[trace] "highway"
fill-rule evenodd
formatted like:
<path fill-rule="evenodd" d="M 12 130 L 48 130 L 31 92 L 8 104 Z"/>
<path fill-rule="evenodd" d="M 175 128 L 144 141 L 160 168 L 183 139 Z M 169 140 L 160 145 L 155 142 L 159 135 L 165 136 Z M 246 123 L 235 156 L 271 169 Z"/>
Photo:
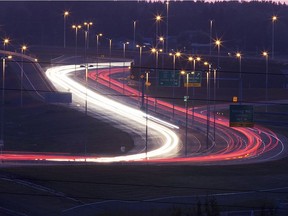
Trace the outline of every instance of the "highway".
<path fill-rule="evenodd" d="M 182 107 L 175 106 L 175 119 L 169 120 L 172 110 L 172 104 L 166 102 L 149 96 L 145 99 L 145 103 L 148 104 L 149 110 L 143 112 L 139 108 L 139 98 L 140 92 L 130 87 L 123 80 L 115 79 L 119 74 L 127 73 L 130 62 L 97 63 L 98 69 L 93 61 L 92 63 L 86 64 L 88 77 L 87 83 L 74 74 L 85 74 L 86 68 L 80 65 L 69 65 L 53 67 L 46 71 L 46 76 L 58 91 L 71 91 L 73 99 L 73 107 L 84 112 L 86 103 L 87 114 L 92 116 L 96 115 L 116 125 L 121 129 L 127 131 L 134 138 L 135 148 L 131 151 L 120 156 L 112 156 L 106 157 L 99 155 L 90 155 L 75 156 L 71 155 L 35 154 L 7 154 L 3 153 L 1 156 L 2 160 L 26 160 L 70 162 L 72 161 L 81 162 L 121 162 L 125 161 L 133 162 L 168 163 L 213 164 L 227 164 L 252 163 L 278 159 L 287 156 L 287 139 L 266 128 L 256 125 L 252 128 L 236 127 L 230 128 L 228 119 L 218 115 L 215 119 L 216 130 L 215 133 L 215 140 L 209 147 L 207 143 L 193 137 L 193 147 L 186 156 L 182 152 L 184 143 L 180 141 L 178 135 L 183 128 L 182 122 L 184 121 L 186 109 Z M 207 106 L 202 107 L 195 107 L 194 112 L 190 109 L 188 115 L 193 116 L 194 121 L 192 125 L 187 126 L 196 128 L 203 133 L 205 138 L 205 132 L 207 120 Z M 124 94 L 124 99 L 119 100 L 119 97 L 113 97 L 111 90 L 119 96 Z M 213 113 L 210 113 L 209 123 L 213 126 Z M 156 103 L 160 112 L 152 114 Z M 209 140 L 213 139 L 211 126 L 210 131 L 208 136 Z M 179 126 L 174 123 L 179 122 Z M 145 135 L 147 131 L 149 136 Z M 111 64 L 112 68 L 108 69 Z M 166 115 L 166 119 L 162 117 Z"/>

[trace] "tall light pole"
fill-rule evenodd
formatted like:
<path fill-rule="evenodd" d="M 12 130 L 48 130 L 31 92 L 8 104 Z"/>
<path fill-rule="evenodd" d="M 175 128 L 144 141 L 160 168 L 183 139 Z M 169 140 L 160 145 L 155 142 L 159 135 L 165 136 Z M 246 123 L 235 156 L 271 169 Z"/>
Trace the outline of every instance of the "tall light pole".
<path fill-rule="evenodd" d="M 64 33 L 64 48 L 66 48 L 66 20 L 69 15 L 69 11 L 64 11 L 63 15 L 64 23 L 63 31 Z"/>
<path fill-rule="evenodd" d="M 167 0 L 166 3 L 166 34 L 165 39 L 166 37 L 166 43 L 165 52 L 167 53 L 169 52 L 169 48 L 168 39 L 169 38 L 168 33 L 169 31 L 168 30 L 169 24 L 168 26 L 169 22 L 169 0 Z"/>
<path fill-rule="evenodd" d="M 140 101 L 140 96 L 142 81 L 140 76 L 143 74 L 141 74 L 142 66 L 142 49 L 146 46 L 141 45 L 143 46 L 139 45 L 136 45 L 137 48 L 139 48 L 139 64 L 140 70 L 139 70 L 140 72 L 138 74 L 138 88 L 139 86 L 138 91 L 139 89 L 138 93 L 139 91 L 138 99 L 139 97 L 138 101 Z M 142 105 L 143 107 L 143 104 Z"/>
<path fill-rule="evenodd" d="M 124 44 L 123 42 L 123 55 L 124 61 L 123 65 L 124 63 L 123 68 L 123 95 L 124 93 L 125 87 L 124 83 L 125 73 L 125 67 L 126 53 L 126 46 L 127 44 L 128 46 L 129 42 L 125 42 Z"/>
<path fill-rule="evenodd" d="M 77 58 L 77 53 L 78 39 L 78 30 L 81 29 L 81 25 L 72 25 L 72 29 L 75 29 L 75 74 L 74 74 L 76 77 L 76 72 Z"/>
<path fill-rule="evenodd" d="M 21 48 L 21 54 L 22 52 L 21 59 L 21 95 L 20 104 L 22 108 L 23 105 L 23 82 L 24 72 L 23 55 L 24 55 L 26 50 L 27 50 L 27 46 L 25 45 L 24 44 Z"/>
<path fill-rule="evenodd" d="M 159 36 L 159 41 L 162 45 L 161 50 L 162 48 L 162 52 L 164 52 L 164 47 L 165 49 L 164 44 L 165 40 L 163 36 L 161 36 L 160 38 Z M 163 54 L 161 60 L 162 58 L 162 70 L 164 66 L 164 56 Z"/>
<path fill-rule="evenodd" d="M 272 15 L 272 59 L 274 59 L 274 39 L 275 25 L 274 27 L 276 20 L 277 22 L 278 17 L 274 15 L 273 17 Z"/>
<path fill-rule="evenodd" d="M 207 83 L 206 82 L 207 88 L 207 129 L 206 140 L 207 150 L 209 146 L 209 133 L 210 127 L 209 129 L 210 125 L 210 81 L 209 83 L 211 68 L 212 65 L 210 63 L 206 62 L 203 63 L 208 66 L 208 69 L 206 73 L 206 77 Z"/>
<path fill-rule="evenodd" d="M 269 56 L 268 52 L 264 51 L 262 54 L 266 61 L 265 60 L 266 64 L 265 83 L 265 99 L 266 103 L 265 110 L 267 113 L 267 109 L 268 95 L 268 64 Z"/>
<path fill-rule="evenodd" d="M 185 156 L 187 156 L 188 139 L 188 108 L 189 94 L 188 90 L 189 86 L 189 75 L 190 73 L 183 70 L 180 73 L 185 76 L 186 74 L 186 96 L 184 96 L 185 108 L 186 112 L 185 117 L 185 126 L 186 124 L 185 133 Z"/>
<path fill-rule="evenodd" d="M 220 51 L 221 43 L 222 43 L 220 39 L 216 39 L 215 42 L 216 47 L 217 45 L 217 51 L 218 49 L 217 54 L 217 70 L 219 70 L 220 66 Z M 219 87 L 220 80 L 218 80 L 218 89 Z M 220 78 L 219 73 L 218 76 Z M 216 76 L 215 79 L 217 79 Z"/>
<path fill-rule="evenodd" d="M 156 78 L 156 86 L 158 86 L 158 61 L 159 51 L 161 51 L 155 48 L 152 48 L 151 51 L 154 55 L 155 53 L 155 64 Z"/>
<path fill-rule="evenodd" d="M 5 56 L 7 57 L 2 57 L 2 89 L 2 95 L 1 102 L 2 100 L 1 107 L 1 134 L 0 143 L 1 153 L 4 146 L 4 138 L 5 116 L 5 82 L 6 64 L 6 60 L 10 59 L 13 57 L 11 56 Z"/>
<path fill-rule="evenodd" d="M 243 89 L 242 74 L 242 54 L 239 52 L 236 53 L 236 58 L 240 59 L 239 60 L 239 99 L 241 105 L 243 98 Z"/>
<path fill-rule="evenodd" d="M 99 52 L 99 37 L 101 37 L 104 35 L 102 33 L 96 34 L 96 56 L 97 60 L 96 63 L 97 61 L 96 75 L 97 73 L 96 82 L 98 81 L 98 77 L 99 73 L 98 75 L 99 70 L 98 72 L 98 68 L 99 56 L 98 58 Z"/>
<path fill-rule="evenodd" d="M 109 88 L 111 84 L 111 69 L 112 55 L 112 39 L 108 39 L 109 41 L 109 59 L 110 57 L 109 66 Z"/>
<path fill-rule="evenodd" d="M 156 15 L 155 19 L 156 21 L 155 25 L 156 24 L 155 42 L 155 46 L 157 50 L 158 47 L 158 41 L 159 27 L 159 23 L 160 23 L 162 19 L 161 15 Z"/>
<path fill-rule="evenodd" d="M 212 34 L 213 24 L 213 20 L 210 20 L 210 42 L 209 46 L 210 44 L 209 49 L 209 54 L 211 58 L 212 50 Z"/>
<path fill-rule="evenodd" d="M 172 116 L 174 119 L 175 107 L 175 82 L 176 70 L 175 72 L 176 66 L 176 57 L 180 57 L 181 55 L 181 53 L 179 52 L 175 52 L 177 53 L 172 54 L 174 53 L 169 53 L 170 56 L 173 56 L 173 82 L 172 86 L 173 84 L 172 89 L 173 87 L 172 91 L 173 91 L 172 95 L 173 105 Z"/>
<path fill-rule="evenodd" d="M 94 25 L 93 24 L 93 22 L 84 22 L 84 26 L 88 27 L 87 28 L 87 37 L 86 48 L 89 48 L 89 36 L 90 26 Z"/>
<path fill-rule="evenodd" d="M 9 43 L 9 38 L 5 38 L 3 41 L 3 46 L 5 51 L 6 49 L 6 47 Z"/>
<path fill-rule="evenodd" d="M 136 44 L 136 25 L 137 21 L 135 21 L 137 20 L 133 21 L 133 47 L 135 50 Z"/>

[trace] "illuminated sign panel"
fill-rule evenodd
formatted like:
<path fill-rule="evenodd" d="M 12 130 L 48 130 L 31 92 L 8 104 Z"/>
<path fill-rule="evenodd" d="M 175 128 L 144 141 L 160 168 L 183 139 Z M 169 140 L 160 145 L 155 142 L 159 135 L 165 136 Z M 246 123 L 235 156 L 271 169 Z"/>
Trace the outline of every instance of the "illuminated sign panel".
<path fill-rule="evenodd" d="M 253 113 L 254 113 L 252 105 L 230 105 L 230 119 L 229 126 L 232 127 L 252 127 L 254 126 Z"/>

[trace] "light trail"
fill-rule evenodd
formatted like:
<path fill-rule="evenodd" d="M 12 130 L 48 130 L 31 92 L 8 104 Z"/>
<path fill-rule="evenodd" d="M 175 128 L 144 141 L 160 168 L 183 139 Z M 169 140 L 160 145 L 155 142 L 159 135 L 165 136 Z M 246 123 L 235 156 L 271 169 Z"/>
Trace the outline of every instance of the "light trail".
<path fill-rule="evenodd" d="M 59 91 L 65 91 L 69 90 L 73 96 L 73 102 L 81 103 L 87 99 L 91 111 L 95 107 L 97 107 L 120 116 L 126 119 L 134 125 L 140 125 L 144 128 L 148 122 L 147 127 L 156 132 L 161 144 L 146 153 L 141 152 L 128 155 L 111 157 L 93 156 L 75 156 L 67 154 L 58 154 L 48 153 L 42 154 L 28 153 L 18 154 L 20 153 L 10 154 L 4 152 L 1 156 L 1 160 L 23 160 L 52 161 L 67 162 L 71 161 L 82 162 L 99 162 L 104 163 L 124 161 L 142 161 L 149 157 L 147 161 L 155 163 L 177 163 L 182 162 L 192 164 L 219 164 L 248 163 L 265 161 L 280 158 L 287 154 L 286 144 L 273 131 L 257 125 L 253 128 L 242 128 L 240 127 L 230 128 L 228 119 L 221 116 L 221 119 L 216 118 L 215 123 L 217 126 L 217 137 L 223 141 L 214 145 L 209 147 L 206 151 L 192 153 L 185 157 L 175 157 L 175 153 L 181 144 L 177 135 L 174 130 L 179 128 L 177 126 L 151 115 L 148 115 L 144 112 L 113 100 L 87 88 L 84 82 L 80 83 L 73 79 L 70 74 L 75 72 L 75 68 L 82 73 L 86 69 L 77 65 L 68 65 L 66 66 L 54 67 L 47 70 L 46 75 Z M 107 68 L 108 63 L 98 63 L 99 68 L 97 72 L 93 71 L 97 68 L 89 67 L 88 77 L 92 80 L 97 80 L 97 83 L 108 87 L 115 91 L 123 94 L 123 83 L 111 78 L 113 74 L 121 73 L 125 70 L 128 70 L 129 63 L 117 62 L 119 63 L 111 63 L 112 68 Z M 197 107 L 193 113 L 190 109 L 187 114 L 191 117 L 194 113 L 194 121 L 201 127 L 205 127 L 207 120 L 206 112 L 205 108 Z M 166 112 L 172 112 L 172 104 L 150 97 L 147 100 L 150 108 L 156 103 L 158 108 Z M 139 92 L 126 84 L 124 94 L 137 101 Z M 180 116 L 185 116 L 186 108 L 175 106 L 175 113 Z M 212 114 L 208 121 L 213 122 Z M 202 147 L 200 141 L 198 150 Z M 127 69 L 123 69 L 123 64 Z M 88 64 L 89 66 L 94 64 Z"/>

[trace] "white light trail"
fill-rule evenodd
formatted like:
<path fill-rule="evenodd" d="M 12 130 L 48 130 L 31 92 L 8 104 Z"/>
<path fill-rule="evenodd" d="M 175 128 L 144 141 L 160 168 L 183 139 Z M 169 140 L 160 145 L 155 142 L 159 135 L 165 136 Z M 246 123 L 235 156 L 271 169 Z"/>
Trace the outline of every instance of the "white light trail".
<path fill-rule="evenodd" d="M 131 120 L 135 124 L 140 124 L 146 126 L 146 113 L 142 112 L 142 111 L 114 101 L 87 88 L 83 85 L 77 82 L 70 77 L 69 74 L 75 72 L 75 67 L 77 71 L 86 69 L 78 65 L 69 65 L 65 66 L 54 67 L 47 70 L 46 75 L 60 91 L 68 90 L 72 93 L 73 101 L 75 97 L 85 100 L 87 99 L 88 103 L 94 106 L 100 107 L 110 112 L 124 117 Z M 110 162 L 127 161 L 142 160 L 146 158 L 151 158 L 162 157 L 166 154 L 171 153 L 177 149 L 179 144 L 179 139 L 175 132 L 168 128 L 178 129 L 178 127 L 168 122 L 166 122 L 150 115 L 147 115 L 148 120 L 152 120 L 147 123 L 149 130 L 155 130 L 162 137 L 163 143 L 159 148 L 151 150 L 146 153 L 142 153 L 123 156 L 107 157 L 90 157 L 73 159 L 73 161 L 102 162 Z M 130 62 L 119 62 L 115 63 L 111 63 L 112 67 L 118 67 L 129 66 Z M 72 161 L 66 158 L 61 159 L 52 159 L 54 158 L 48 160 L 67 161 Z M 103 68 L 108 63 L 98 63 L 98 66 Z M 87 65 L 93 65 L 92 63 Z"/>

